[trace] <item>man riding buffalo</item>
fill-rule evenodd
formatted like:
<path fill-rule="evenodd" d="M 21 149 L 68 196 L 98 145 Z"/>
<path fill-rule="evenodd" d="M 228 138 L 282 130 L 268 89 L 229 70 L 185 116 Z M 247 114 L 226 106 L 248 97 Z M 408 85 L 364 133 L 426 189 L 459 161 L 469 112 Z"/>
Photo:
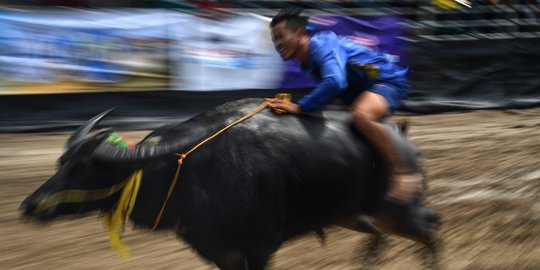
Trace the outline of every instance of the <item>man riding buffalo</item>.
<path fill-rule="evenodd" d="M 335 99 L 340 99 L 342 103 L 349 105 L 354 127 L 364 135 L 383 157 L 391 173 L 391 182 L 387 197 L 388 207 L 393 208 L 402 206 L 407 207 L 417 194 L 421 192 L 422 174 L 412 168 L 405 166 L 400 160 L 400 154 L 390 139 L 385 127 L 380 120 L 399 108 L 401 100 L 405 98 L 410 90 L 410 86 L 407 77 L 408 70 L 392 63 L 383 54 L 356 42 L 346 37 L 341 37 L 329 31 L 320 32 L 310 37 L 306 30 L 307 19 L 300 15 L 300 9 L 282 9 L 272 20 L 270 24 L 272 38 L 275 48 L 284 60 L 289 60 L 293 59 L 300 62 L 302 71 L 321 82 L 311 92 L 295 103 L 277 99 L 269 103 L 272 108 L 294 114 L 318 110 Z"/>

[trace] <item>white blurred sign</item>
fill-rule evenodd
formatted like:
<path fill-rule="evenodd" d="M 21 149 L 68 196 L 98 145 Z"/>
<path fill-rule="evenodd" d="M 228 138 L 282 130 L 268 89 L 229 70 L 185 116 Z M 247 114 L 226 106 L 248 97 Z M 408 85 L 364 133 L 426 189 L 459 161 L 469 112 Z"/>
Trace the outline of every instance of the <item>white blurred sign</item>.
<path fill-rule="evenodd" d="M 278 87 L 282 80 L 284 64 L 273 48 L 267 21 L 255 15 L 238 15 L 220 22 L 170 10 L 130 10 L 67 10 L 51 9 L 28 12 L 0 12 L 0 87 L 0 93 L 55 92 L 109 91 L 113 89 L 129 90 L 162 90 L 167 89 L 204 91 L 250 89 L 266 89 Z"/>
<path fill-rule="evenodd" d="M 278 87 L 282 80 L 284 63 L 274 50 L 271 40 L 268 22 L 257 16 L 246 15 L 231 18 L 221 21 L 215 21 L 203 18 L 193 17 L 189 24 L 177 25 L 171 28 L 176 32 L 176 42 L 172 50 L 172 57 L 173 89 L 200 91 L 250 89 L 269 89 Z"/>

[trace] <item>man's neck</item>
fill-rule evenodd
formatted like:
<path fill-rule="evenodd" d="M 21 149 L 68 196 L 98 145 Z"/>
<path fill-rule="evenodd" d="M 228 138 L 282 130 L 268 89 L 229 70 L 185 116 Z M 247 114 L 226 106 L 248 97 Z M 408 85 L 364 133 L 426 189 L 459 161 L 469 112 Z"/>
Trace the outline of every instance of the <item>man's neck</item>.
<path fill-rule="evenodd" d="M 297 55 L 296 58 L 301 64 L 303 66 L 307 66 L 309 61 L 309 52 L 310 48 L 309 47 L 309 43 L 310 39 L 309 36 L 305 36 L 301 41 L 300 47 Z"/>

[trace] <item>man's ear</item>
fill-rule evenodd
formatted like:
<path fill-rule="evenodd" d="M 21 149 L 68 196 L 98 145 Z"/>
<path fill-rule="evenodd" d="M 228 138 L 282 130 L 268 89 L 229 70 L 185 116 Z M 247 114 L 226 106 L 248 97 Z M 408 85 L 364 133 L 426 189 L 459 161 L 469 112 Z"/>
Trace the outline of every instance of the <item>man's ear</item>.
<path fill-rule="evenodd" d="M 298 29 L 297 29 L 295 33 L 295 34 L 297 38 L 301 38 L 302 36 L 306 35 L 306 29 L 302 27 Z"/>

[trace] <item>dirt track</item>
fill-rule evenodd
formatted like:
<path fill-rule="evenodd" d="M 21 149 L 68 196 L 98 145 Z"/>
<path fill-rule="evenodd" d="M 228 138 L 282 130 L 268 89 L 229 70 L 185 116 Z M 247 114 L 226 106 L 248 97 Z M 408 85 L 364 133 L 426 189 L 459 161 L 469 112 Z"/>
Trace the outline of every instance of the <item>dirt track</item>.
<path fill-rule="evenodd" d="M 405 117 L 411 120 L 410 137 L 422 150 L 429 181 L 429 204 L 443 215 L 441 234 L 444 244 L 441 263 L 443 269 L 494 270 L 540 269 L 540 108 L 526 110 L 482 111 L 457 114 Z M 60 156 L 67 135 L 12 135 L 2 134 L 0 141 L 0 269 L 174 269 L 179 270 L 216 269 L 201 259 L 171 234 L 153 234 L 127 229 L 124 238 L 133 253 L 130 260 L 122 260 L 108 247 L 108 239 L 102 221 L 93 216 L 76 220 L 62 220 L 47 226 L 21 222 L 19 218 L 18 207 L 22 199 L 36 188 L 54 172 L 56 159 Z M 271 269 L 341 269 L 357 269 L 361 265 L 355 257 L 366 236 L 338 228 L 329 228 L 326 246 L 322 247 L 312 234 L 292 241 L 283 246 L 273 259 Z M 418 246 L 410 241 L 390 236 L 378 269 L 420 269 L 420 262 L 417 252 Z M 142 131 L 123 134 L 131 139 L 143 136 Z"/>

